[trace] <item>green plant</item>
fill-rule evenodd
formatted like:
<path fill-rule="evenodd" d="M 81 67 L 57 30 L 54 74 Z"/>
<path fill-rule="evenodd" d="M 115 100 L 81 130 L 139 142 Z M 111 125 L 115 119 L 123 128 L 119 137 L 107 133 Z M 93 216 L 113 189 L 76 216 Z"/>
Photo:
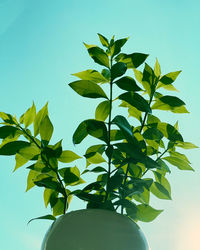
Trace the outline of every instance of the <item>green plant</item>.
<path fill-rule="evenodd" d="M 98 139 L 100 143 L 91 146 L 85 151 L 86 168 L 81 174 L 77 167 L 66 167 L 60 168 L 58 163 L 69 163 L 81 157 L 71 151 L 62 149 L 62 140 L 53 145 L 49 144 L 53 131 L 53 126 L 48 115 L 47 104 L 36 114 L 35 104 L 23 114 L 18 121 L 12 115 L 1 112 L 0 116 L 3 121 L 3 125 L 0 129 L 0 138 L 3 139 L 0 148 L 0 155 L 15 155 L 16 163 L 15 170 L 31 161 L 31 165 L 26 168 L 30 170 L 27 181 L 27 191 L 34 186 L 44 187 L 44 199 L 45 207 L 49 204 L 53 210 L 53 215 L 38 217 L 45 219 L 55 219 L 55 216 L 65 213 L 73 195 L 87 202 L 87 208 L 102 208 L 121 212 L 136 221 L 142 221 L 149 222 L 156 218 L 162 211 L 152 208 L 149 204 L 150 193 L 161 199 L 171 199 L 171 188 L 166 176 L 171 172 L 168 164 L 175 166 L 182 170 L 193 170 L 187 157 L 176 150 L 180 148 L 188 149 L 197 148 L 194 144 L 184 141 L 182 136 L 178 130 L 178 122 L 174 125 L 161 121 L 158 117 L 152 114 L 152 110 L 163 110 L 175 113 L 188 113 L 184 102 L 177 97 L 163 94 L 163 90 L 171 91 L 176 90 L 173 83 L 181 71 L 161 75 L 160 65 L 157 59 L 153 70 L 146 62 L 142 72 L 136 68 L 141 67 L 149 55 L 141 53 L 133 53 L 129 54 L 121 53 L 121 49 L 129 38 L 114 40 L 114 36 L 110 41 L 102 35 L 98 34 L 101 43 L 105 49 L 92 45 L 85 44 L 89 54 L 95 62 L 103 67 L 101 73 L 96 70 L 91 69 L 72 74 L 80 79 L 70 83 L 69 86 L 81 96 L 89 98 L 103 98 L 96 108 L 95 119 L 83 120 L 73 134 L 73 144 L 79 144 L 89 135 Z M 97 174 L 96 180 L 80 189 L 69 190 L 69 187 L 85 183 L 81 176 L 89 172 Z M 113 115 L 115 105 L 128 110 L 129 119 L 122 115 Z M 33 124 L 33 134 L 28 127 Z M 135 78 L 128 76 L 134 73 Z M 26 140 L 20 140 L 22 136 Z M 131 70 L 129 75 L 125 74 Z M 116 95 L 120 91 L 124 92 Z"/>

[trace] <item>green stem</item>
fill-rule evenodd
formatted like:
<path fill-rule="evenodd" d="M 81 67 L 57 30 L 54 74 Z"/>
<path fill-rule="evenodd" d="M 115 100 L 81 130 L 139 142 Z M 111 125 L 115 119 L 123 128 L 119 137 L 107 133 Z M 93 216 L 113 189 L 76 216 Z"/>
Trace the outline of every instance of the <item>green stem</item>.
<path fill-rule="evenodd" d="M 111 119 L 112 103 L 112 90 L 113 92 L 112 88 L 113 84 L 112 76 L 111 75 L 110 86 L 110 90 L 109 107 L 109 113 L 108 130 L 108 144 L 107 142 L 108 149 L 111 145 L 110 141 L 111 133 Z M 106 189 L 106 193 L 105 202 L 107 201 L 108 197 L 108 185 L 110 184 L 108 184 L 110 180 L 111 170 L 111 163 L 112 157 L 110 154 L 108 157 L 108 177 Z M 110 60 L 110 68 L 112 68 L 112 57 Z"/>
<path fill-rule="evenodd" d="M 53 168 L 49 162 L 49 161 L 43 158 L 42 160 L 49 166 L 52 171 L 56 173 L 57 178 L 63 190 L 63 193 L 65 201 L 64 205 L 64 209 L 63 213 L 65 214 L 66 212 L 67 200 L 68 196 L 67 196 L 65 188 L 61 179 L 57 171 L 55 171 L 57 170 Z M 24 134 L 28 136 L 33 143 L 41 150 L 41 147 L 34 138 L 34 137 L 27 133 L 25 129 L 20 126 L 20 124 L 17 124 L 17 128 L 18 126 Z"/>

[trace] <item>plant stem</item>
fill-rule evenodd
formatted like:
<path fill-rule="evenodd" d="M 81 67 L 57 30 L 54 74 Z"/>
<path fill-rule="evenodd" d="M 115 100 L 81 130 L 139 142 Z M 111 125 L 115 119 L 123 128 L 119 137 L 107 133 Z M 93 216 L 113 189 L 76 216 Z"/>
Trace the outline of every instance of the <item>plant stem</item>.
<path fill-rule="evenodd" d="M 110 141 L 111 133 L 111 119 L 112 103 L 112 90 L 113 82 L 112 77 L 111 75 L 110 86 L 110 94 L 109 105 L 110 103 L 109 108 L 109 113 L 108 130 L 108 144 L 107 142 L 108 149 L 111 145 Z M 106 189 L 106 193 L 105 202 L 107 201 L 108 197 L 108 185 L 110 184 L 108 184 L 110 180 L 111 170 L 111 163 L 112 157 L 110 154 L 108 157 L 108 177 Z M 110 70 L 112 67 L 112 58 L 111 56 L 110 63 Z"/>
<path fill-rule="evenodd" d="M 128 178 L 129 164 L 128 164 L 125 175 L 124 180 L 122 187 L 122 199 L 124 199 L 124 186 L 125 188 L 127 178 Z M 123 216 L 123 211 L 124 207 L 125 206 L 121 205 L 121 213 Z"/>
<path fill-rule="evenodd" d="M 57 178 L 63 190 L 64 200 L 65 198 L 64 209 L 63 214 L 67 213 L 66 212 L 67 200 L 68 196 L 67 196 L 65 188 L 61 179 L 59 175 L 57 170 L 52 167 L 48 160 L 47 160 L 43 158 L 42 160 L 49 166 L 52 171 L 56 173 Z M 34 138 L 34 137 L 27 133 L 25 129 L 20 126 L 20 124 L 16 125 L 19 127 L 24 134 L 28 136 L 33 143 L 41 150 L 42 147 L 40 146 Z"/>

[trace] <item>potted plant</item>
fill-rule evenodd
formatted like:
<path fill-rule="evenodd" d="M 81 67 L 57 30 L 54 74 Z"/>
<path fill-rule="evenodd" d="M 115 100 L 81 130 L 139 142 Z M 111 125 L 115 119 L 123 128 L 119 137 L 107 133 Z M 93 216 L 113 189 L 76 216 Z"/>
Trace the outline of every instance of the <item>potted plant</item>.
<path fill-rule="evenodd" d="M 86 160 L 86 168 L 82 173 L 77 166 L 71 166 L 72 162 L 82 157 L 69 150 L 62 150 L 62 140 L 53 145 L 49 143 L 53 133 L 53 126 L 49 117 L 47 104 L 37 112 L 34 103 L 19 119 L 7 113 L 0 112 L 1 123 L 0 134 L 2 141 L 0 148 L 0 155 L 15 155 L 16 164 L 14 171 L 25 165 L 29 172 L 27 180 L 27 191 L 36 186 L 44 188 L 44 204 L 52 208 L 52 214 L 42 216 L 35 219 L 49 219 L 54 221 L 43 241 L 42 250 L 93 249 L 98 250 L 103 249 L 144 250 L 149 249 L 146 239 L 137 225 L 137 221 L 149 222 L 155 219 L 162 211 L 149 206 L 150 193 L 161 199 L 171 199 L 171 188 L 166 176 L 170 173 L 170 166 L 177 167 L 181 170 L 193 170 L 187 157 L 178 151 L 179 148 L 188 149 L 197 148 L 194 144 L 184 141 L 182 136 L 178 129 L 178 122 L 172 125 L 162 120 L 152 112 L 158 110 L 169 111 L 175 113 L 188 113 L 184 102 L 176 96 L 162 93 L 176 90 L 173 84 L 181 71 L 177 71 L 162 75 L 159 63 L 157 58 L 153 70 L 145 61 L 148 55 L 141 53 L 124 54 L 120 51 L 129 38 L 115 40 L 113 36 L 110 41 L 102 35 L 98 34 L 103 49 L 95 45 L 84 44 L 94 62 L 103 67 L 101 72 L 91 69 L 72 74 L 80 79 L 68 84 L 72 89 L 83 97 L 104 99 L 96 107 L 95 118 L 82 121 L 73 134 L 73 144 L 79 144 L 88 136 L 94 137 L 98 142 L 86 149 L 84 156 Z M 66 213 L 73 196 L 87 202 L 87 209 Z M 92 173 L 96 176 L 93 182 L 86 184 L 83 177 L 88 173 Z M 127 109 L 129 118 L 118 113 L 123 109 Z M 137 69 L 143 67 L 142 71 Z"/>

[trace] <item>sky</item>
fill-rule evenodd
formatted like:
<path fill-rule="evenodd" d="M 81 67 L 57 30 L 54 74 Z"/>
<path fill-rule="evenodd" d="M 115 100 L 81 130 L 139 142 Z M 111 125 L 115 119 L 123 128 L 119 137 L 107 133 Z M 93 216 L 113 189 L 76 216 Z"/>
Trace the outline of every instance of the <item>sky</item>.
<path fill-rule="evenodd" d="M 175 85 L 180 92 L 176 95 L 185 101 L 190 114 L 172 115 L 166 112 L 160 116 L 172 122 L 179 120 L 180 131 L 184 136 L 185 141 L 190 141 L 199 146 L 200 142 L 199 126 L 200 122 L 199 79 L 198 75 L 200 66 L 199 55 L 200 34 L 199 29 L 200 18 L 199 13 L 200 1 L 176 0 L 178 1 L 144 0 L 139 1 L 131 0 L 103 0 L 94 2 L 90 0 L 81 1 L 63 0 L 0 0 L 0 111 L 15 114 L 19 117 L 34 101 L 38 111 L 48 100 L 49 104 L 49 113 L 55 129 L 53 140 L 57 141 L 63 139 L 64 148 L 73 150 L 80 154 L 84 155 L 84 145 L 74 147 L 72 143 L 72 135 L 78 125 L 82 120 L 94 117 L 95 101 L 82 98 L 72 91 L 67 84 L 75 79 L 70 74 L 91 68 L 99 69 L 89 57 L 84 47 L 83 42 L 90 44 L 99 44 L 97 33 L 100 33 L 110 38 L 114 35 L 118 38 L 131 37 L 124 48 L 126 52 L 142 52 L 150 55 L 147 61 L 151 66 L 158 57 L 163 74 L 173 71 L 183 70 Z M 139 223 L 148 240 L 152 250 L 199 250 L 200 202 L 200 185 L 199 148 L 186 152 L 196 172 L 179 171 L 174 168 L 169 178 L 172 188 L 172 201 L 167 201 L 152 199 L 151 203 L 153 207 L 165 210 L 156 220 L 150 223 Z M 43 203 L 42 192 L 39 187 L 25 193 L 27 172 L 23 167 L 12 174 L 15 162 L 13 157 L 0 157 L 0 187 L 1 191 L 0 214 L 1 225 L 0 230 L 0 241 L 1 249 L 8 250 L 39 250 L 44 236 L 51 223 L 50 221 L 35 221 L 27 226 L 27 222 L 32 218 L 50 213 L 50 209 L 45 209 Z M 71 210 L 84 208 L 85 204 L 76 200 L 72 203 Z"/>

